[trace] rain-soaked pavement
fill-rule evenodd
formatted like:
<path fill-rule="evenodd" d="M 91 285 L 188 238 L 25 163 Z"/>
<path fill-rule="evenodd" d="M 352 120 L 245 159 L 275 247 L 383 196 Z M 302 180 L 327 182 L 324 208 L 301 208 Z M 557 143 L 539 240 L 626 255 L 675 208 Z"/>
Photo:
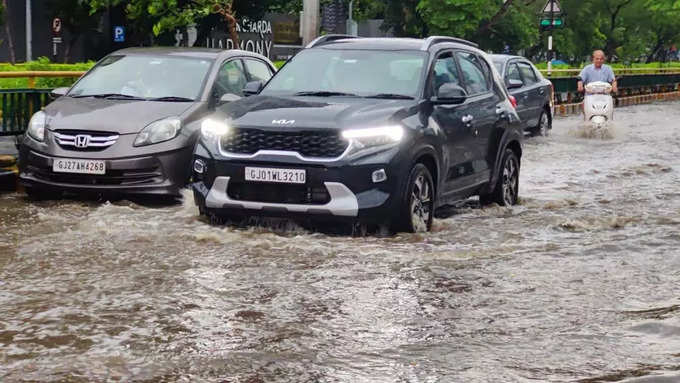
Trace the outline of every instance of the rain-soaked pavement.
<path fill-rule="evenodd" d="M 111 203 L 64 201 L 30 203 L 20 194 L 0 194 L 0 381 L 291 382 L 613 382 L 680 382 L 680 102 L 619 108 L 613 140 L 584 139 L 570 131 L 580 118 L 558 119 L 551 137 L 527 139 L 522 167 L 520 207 L 479 209 L 472 201 L 453 210 L 448 218 L 436 220 L 433 234 L 357 238 L 308 232 L 291 224 L 243 229 L 211 226 L 199 219 L 190 197 L 182 206 L 148 207 L 125 201 Z"/>

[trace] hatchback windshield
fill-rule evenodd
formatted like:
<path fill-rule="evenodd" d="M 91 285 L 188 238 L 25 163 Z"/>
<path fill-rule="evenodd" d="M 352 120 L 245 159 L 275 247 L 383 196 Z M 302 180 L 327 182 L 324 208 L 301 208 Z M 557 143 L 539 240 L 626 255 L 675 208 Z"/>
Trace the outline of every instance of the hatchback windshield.
<path fill-rule="evenodd" d="M 413 97 L 417 95 L 427 53 L 416 51 L 393 51 L 318 49 L 309 49 L 299 53 L 273 77 L 261 93 L 266 95 L 319 94 L 346 94 L 366 97 L 385 95 Z"/>
<path fill-rule="evenodd" d="M 161 98 L 181 98 L 194 100 L 198 98 L 206 76 L 213 62 L 212 60 L 205 59 L 159 56 L 133 55 L 114 55 L 104 59 L 91 71 L 72 88 L 68 95 L 73 96 L 104 95 L 110 94 L 137 97 L 148 99 Z"/>

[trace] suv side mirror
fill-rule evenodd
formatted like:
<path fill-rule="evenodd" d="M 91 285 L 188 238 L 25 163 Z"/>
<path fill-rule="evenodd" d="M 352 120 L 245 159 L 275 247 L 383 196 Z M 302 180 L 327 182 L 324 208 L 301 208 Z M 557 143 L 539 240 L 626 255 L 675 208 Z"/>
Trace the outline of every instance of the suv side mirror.
<path fill-rule="evenodd" d="M 60 88 L 56 88 L 50 91 L 49 96 L 55 99 L 62 96 L 66 95 L 69 89 L 68 87 L 58 87 Z"/>
<path fill-rule="evenodd" d="M 507 85 L 507 89 L 513 89 L 522 87 L 524 85 L 523 81 L 515 79 L 509 79 Z"/>
<path fill-rule="evenodd" d="M 454 83 L 444 83 L 438 88 L 436 98 L 431 101 L 437 104 L 460 104 L 464 102 L 467 98 L 467 93 L 464 88 Z"/>
<path fill-rule="evenodd" d="M 259 81 L 253 81 L 246 83 L 246 84 L 243 89 L 243 93 L 246 97 L 251 95 L 255 95 L 259 93 L 262 89 L 264 84 L 262 83 L 264 82 L 257 80 Z"/>

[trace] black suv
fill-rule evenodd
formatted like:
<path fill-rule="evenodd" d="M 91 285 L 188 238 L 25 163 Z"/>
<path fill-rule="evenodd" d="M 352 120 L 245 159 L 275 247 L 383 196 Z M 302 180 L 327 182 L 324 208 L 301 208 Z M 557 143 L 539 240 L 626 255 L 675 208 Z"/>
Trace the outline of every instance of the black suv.
<path fill-rule="evenodd" d="M 200 212 L 214 219 L 259 215 L 338 220 L 342 219 L 369 224 L 388 224 L 397 231 L 420 232 L 430 230 L 435 208 L 478 194 L 481 202 L 511 205 L 517 203 L 522 135 L 519 119 L 509 96 L 489 57 L 471 42 L 449 37 L 430 37 L 426 39 L 378 38 L 354 38 L 350 36 L 326 35 L 312 42 L 283 66 L 266 85 L 254 82 L 246 85 L 245 93 L 252 95 L 226 104 L 202 122 L 202 136 L 196 146 L 193 163 L 193 191 Z"/>

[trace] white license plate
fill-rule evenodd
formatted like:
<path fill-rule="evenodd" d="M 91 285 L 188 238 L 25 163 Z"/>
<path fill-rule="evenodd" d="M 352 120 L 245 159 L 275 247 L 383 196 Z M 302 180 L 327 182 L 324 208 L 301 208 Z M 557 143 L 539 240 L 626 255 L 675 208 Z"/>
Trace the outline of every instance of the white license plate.
<path fill-rule="evenodd" d="M 105 161 L 97 160 L 90 160 L 74 159 L 61 158 L 53 160 L 53 172 L 67 173 L 90 174 L 105 174 L 106 171 L 105 166 Z"/>
<path fill-rule="evenodd" d="M 298 169 L 261 168 L 257 167 L 245 167 L 245 180 L 249 181 L 262 182 L 286 183 L 303 184 L 306 182 L 306 171 Z"/>

